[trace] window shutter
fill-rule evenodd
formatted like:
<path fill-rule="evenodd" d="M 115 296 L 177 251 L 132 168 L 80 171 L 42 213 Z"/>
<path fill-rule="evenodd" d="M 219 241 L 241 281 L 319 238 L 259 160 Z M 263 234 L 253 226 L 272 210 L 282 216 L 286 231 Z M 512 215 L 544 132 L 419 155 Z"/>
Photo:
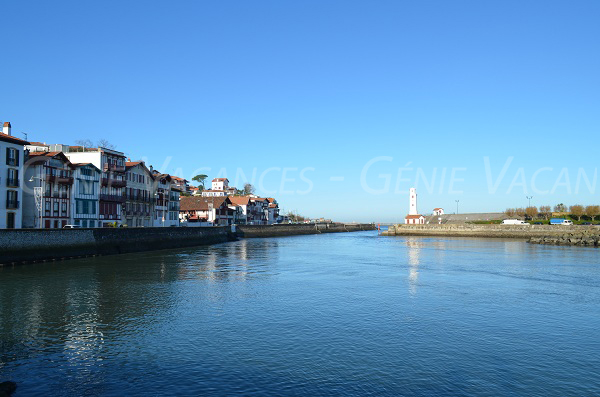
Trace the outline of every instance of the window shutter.
<path fill-rule="evenodd" d="M 18 165 L 16 166 L 20 165 L 19 160 L 19 156 L 20 152 L 17 150 L 15 150 L 16 165 Z"/>
<path fill-rule="evenodd" d="M 9 165 L 9 158 L 10 152 L 10 148 L 6 148 L 6 165 Z"/>

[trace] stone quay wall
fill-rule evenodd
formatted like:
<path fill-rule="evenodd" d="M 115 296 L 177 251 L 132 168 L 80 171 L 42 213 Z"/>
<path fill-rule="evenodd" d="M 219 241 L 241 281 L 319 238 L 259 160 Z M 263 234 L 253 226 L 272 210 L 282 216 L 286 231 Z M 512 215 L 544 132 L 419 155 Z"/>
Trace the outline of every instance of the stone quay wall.
<path fill-rule="evenodd" d="M 527 226 L 517 225 L 492 225 L 460 224 L 433 225 L 397 225 L 391 226 L 381 235 L 392 236 L 437 236 L 460 237 L 506 238 L 510 238 L 530 240 L 536 238 L 535 243 L 540 239 L 547 239 L 539 241 L 551 241 L 562 236 L 596 236 L 600 237 L 600 227 L 596 226 L 573 226 L 551 225 L 531 225 Z"/>
<path fill-rule="evenodd" d="M 327 233 L 350 232 L 370 230 L 376 230 L 375 224 L 355 224 L 333 223 L 324 223 L 320 224 L 285 224 L 263 225 L 236 225 L 236 233 L 239 237 L 248 238 L 271 237 L 316 234 Z"/>
<path fill-rule="evenodd" d="M 368 230 L 374 230 L 375 226 L 371 224 L 293 224 L 291 225 L 255 225 L 235 226 L 235 233 L 230 226 L 215 227 L 127 228 L 67 229 L 0 229 L 0 266 L 23 263 L 101 255 L 108 255 L 206 245 L 233 241 L 240 237 L 270 237 Z"/>
<path fill-rule="evenodd" d="M 235 240 L 236 236 L 232 234 L 230 227 L 191 228 L 180 227 L 176 228 L 109 228 L 87 229 L 0 229 L 0 265 L 48 260 L 65 259 L 84 256 L 106 255 L 205 245 Z"/>

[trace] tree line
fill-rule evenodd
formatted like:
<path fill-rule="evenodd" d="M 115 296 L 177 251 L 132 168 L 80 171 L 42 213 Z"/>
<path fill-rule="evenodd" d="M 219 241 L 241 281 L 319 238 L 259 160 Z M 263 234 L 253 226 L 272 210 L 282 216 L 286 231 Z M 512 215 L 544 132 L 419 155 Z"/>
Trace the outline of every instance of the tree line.
<path fill-rule="evenodd" d="M 533 219 L 540 219 L 549 220 L 552 216 L 553 212 L 558 213 L 567 213 L 572 216 L 577 218 L 579 222 L 583 216 L 587 216 L 594 222 L 596 217 L 600 216 L 600 205 L 590 205 L 586 206 L 580 205 L 573 205 L 568 208 L 563 204 L 556 204 L 553 208 L 550 206 L 539 206 L 541 207 L 532 206 L 524 208 L 509 208 L 505 210 L 505 214 L 509 217 L 519 217 Z"/>

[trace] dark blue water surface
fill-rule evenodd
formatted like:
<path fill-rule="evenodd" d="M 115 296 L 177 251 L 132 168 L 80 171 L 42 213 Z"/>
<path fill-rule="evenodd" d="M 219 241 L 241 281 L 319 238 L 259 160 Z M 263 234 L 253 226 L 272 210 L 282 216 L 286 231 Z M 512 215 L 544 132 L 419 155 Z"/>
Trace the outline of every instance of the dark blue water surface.
<path fill-rule="evenodd" d="M 11 379 L 19 384 L 16 396 L 232 395 L 257 396 L 599 396 L 600 392 L 600 253 L 596 249 L 531 245 L 521 241 L 473 239 L 380 237 L 374 232 L 350 233 L 246 240 L 214 246 L 87 259 L 0 269 L 0 381 Z"/>

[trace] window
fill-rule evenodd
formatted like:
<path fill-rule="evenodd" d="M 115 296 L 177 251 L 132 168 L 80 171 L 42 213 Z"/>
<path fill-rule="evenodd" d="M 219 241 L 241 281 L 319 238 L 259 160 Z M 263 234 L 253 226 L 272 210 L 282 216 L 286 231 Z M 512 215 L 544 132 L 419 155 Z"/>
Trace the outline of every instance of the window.
<path fill-rule="evenodd" d="M 18 191 L 8 190 L 7 192 L 6 201 L 7 199 L 6 208 L 9 209 L 17 209 L 19 204 L 18 199 Z"/>
<path fill-rule="evenodd" d="M 19 165 L 19 152 L 17 149 L 11 148 L 6 148 L 6 165 L 15 166 Z"/>
<path fill-rule="evenodd" d="M 8 168 L 7 182 L 7 186 L 12 187 L 18 187 L 19 185 L 19 181 L 18 170 Z"/>
<path fill-rule="evenodd" d="M 8 212 L 7 215 L 7 227 L 8 229 L 12 229 L 16 227 L 15 222 L 15 213 L 13 212 Z"/>

